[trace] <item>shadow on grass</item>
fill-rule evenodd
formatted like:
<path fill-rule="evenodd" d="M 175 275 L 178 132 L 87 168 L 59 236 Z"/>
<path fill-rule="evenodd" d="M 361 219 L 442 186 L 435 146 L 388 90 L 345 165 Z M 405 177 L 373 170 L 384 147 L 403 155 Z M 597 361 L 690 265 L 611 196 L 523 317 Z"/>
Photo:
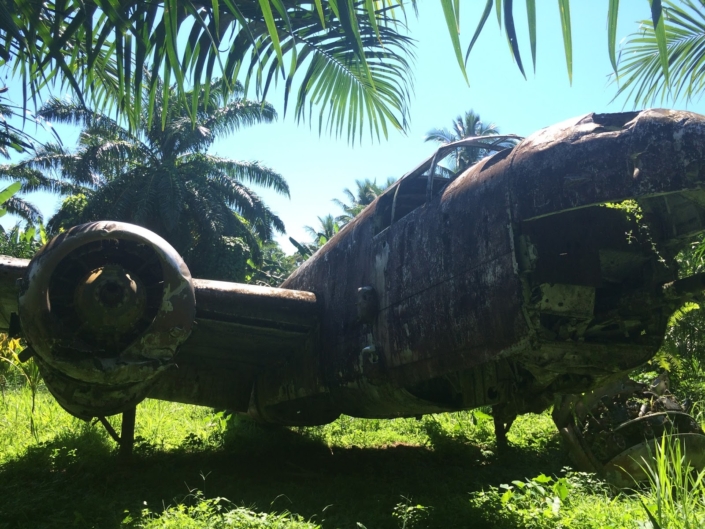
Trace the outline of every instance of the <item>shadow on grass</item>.
<path fill-rule="evenodd" d="M 381 448 L 330 448 L 323 442 L 283 428 L 265 428 L 248 422 L 234 421 L 235 425 L 227 431 L 221 447 L 217 448 L 187 439 L 179 450 L 162 451 L 143 443 L 137 445 L 135 454 L 130 460 L 120 460 L 115 453 L 114 448 L 96 428 L 88 426 L 77 435 L 57 436 L 51 441 L 32 448 L 22 457 L 9 461 L 0 467 L 0 527 L 119 527 L 129 512 L 138 521 L 143 508 L 159 513 L 166 506 L 187 499 L 190 491 L 198 489 L 208 497 L 226 497 L 235 503 L 267 512 L 291 511 L 326 527 L 355 528 L 358 521 L 369 529 L 402 527 L 392 515 L 394 507 L 407 499 L 430 508 L 427 527 L 494 527 L 484 514 L 473 510 L 467 493 L 487 486 L 559 471 L 564 461 L 557 444 L 543 453 L 515 448 L 499 458 L 489 451 L 437 431 L 430 436 L 432 445 L 428 447 L 397 445 Z"/>

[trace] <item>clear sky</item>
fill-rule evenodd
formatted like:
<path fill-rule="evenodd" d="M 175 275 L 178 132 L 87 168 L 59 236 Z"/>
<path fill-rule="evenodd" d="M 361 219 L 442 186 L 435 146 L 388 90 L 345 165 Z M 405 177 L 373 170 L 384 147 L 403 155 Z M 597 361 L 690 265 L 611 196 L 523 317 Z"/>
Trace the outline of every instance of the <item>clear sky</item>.
<path fill-rule="evenodd" d="M 434 144 L 423 142 L 424 134 L 432 128 L 450 127 L 452 119 L 470 109 L 480 114 L 484 122 L 497 124 L 501 132 L 527 135 L 541 128 L 577 115 L 593 112 L 616 112 L 633 107 L 623 99 L 611 103 L 618 87 L 610 80 L 611 67 L 607 53 L 606 24 L 607 0 L 580 0 L 571 2 L 573 37 L 573 84 L 568 81 L 557 2 L 537 1 L 538 34 L 536 74 L 532 72 L 524 3 L 516 2 L 515 19 L 528 80 L 524 79 L 511 58 L 506 37 L 499 30 L 494 12 L 468 61 L 470 85 L 466 84 L 454 56 L 440 5 L 431 1 L 420 2 L 418 19 L 410 13 L 410 34 L 418 41 L 415 68 L 415 92 L 411 104 L 411 125 L 406 135 L 392 130 L 388 139 L 373 143 L 366 136 L 361 144 L 350 145 L 345 138 L 336 139 L 318 135 L 317 125 L 297 124 L 291 115 L 283 116 L 282 92 L 273 91 L 267 98 L 281 112 L 277 123 L 244 129 L 214 144 L 211 153 L 242 160 L 258 161 L 280 172 L 288 180 L 291 190 L 291 200 L 253 187 L 283 220 L 290 235 L 299 240 L 309 240 L 302 227 L 317 224 L 317 216 L 341 213 L 330 200 L 343 197 L 342 189 L 354 187 L 356 179 L 370 178 L 382 183 L 389 176 L 399 177 L 433 153 Z M 619 40 L 638 30 L 637 21 L 650 17 L 649 0 L 623 0 L 620 4 Z M 485 2 L 464 0 L 461 4 L 461 42 L 467 46 Z M 56 196 L 41 194 L 31 198 L 48 218 L 61 201 Z M 659 105 L 705 113 L 705 102 L 678 102 Z M 76 131 L 60 128 L 64 143 L 70 146 L 75 141 Z M 279 239 L 286 251 L 294 251 L 285 236 Z M 12 93 L 18 93 L 17 81 L 8 79 Z M 4 217 L 2 225 L 14 222 Z"/>

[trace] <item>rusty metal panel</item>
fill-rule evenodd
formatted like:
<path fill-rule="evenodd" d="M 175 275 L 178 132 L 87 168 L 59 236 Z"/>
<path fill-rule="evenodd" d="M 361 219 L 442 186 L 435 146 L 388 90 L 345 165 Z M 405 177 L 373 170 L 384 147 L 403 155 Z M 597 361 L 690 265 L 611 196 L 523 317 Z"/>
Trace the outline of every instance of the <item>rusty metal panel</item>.
<path fill-rule="evenodd" d="M 702 116 L 688 112 L 658 109 L 634 113 L 612 114 L 591 114 L 546 128 L 526 138 L 515 150 L 499 171 L 511 167 L 514 219 L 523 220 L 598 203 L 650 196 L 671 192 L 705 183 L 705 139 Z"/>
<path fill-rule="evenodd" d="M 318 323 L 319 311 L 315 294 L 308 292 L 200 279 L 193 279 L 196 294 L 197 318 L 216 320 L 284 330 L 307 332 Z"/>
<path fill-rule="evenodd" d="M 283 287 L 315 291 L 323 307 L 321 334 L 321 365 L 328 383 L 333 387 L 350 385 L 361 378 L 387 380 L 399 387 L 454 370 L 466 369 L 491 360 L 505 349 L 522 341 L 528 330 L 521 308 L 521 286 L 517 275 L 507 177 L 487 178 L 482 175 L 466 175 L 452 183 L 429 203 L 421 205 L 387 228 L 376 217 L 385 213 L 383 199 L 378 200 L 320 250 L 315 256 L 284 283 Z M 356 304 L 356 290 L 367 285 L 376 289 L 380 311 L 374 324 L 359 322 Z M 354 406 L 352 397 L 339 399 Z M 377 359 L 374 363 L 369 360 L 371 352 Z"/>
<path fill-rule="evenodd" d="M 263 368 L 279 365 L 285 360 L 301 352 L 305 345 L 308 332 L 275 329 L 265 326 L 239 324 L 198 317 L 191 338 L 179 350 L 177 359 L 179 363 L 199 363 L 207 361 L 219 361 L 224 369 L 236 369 L 239 365 L 256 366 Z"/>
<path fill-rule="evenodd" d="M 193 279 L 196 296 L 196 323 L 190 340 L 183 345 L 177 358 L 177 367 L 167 372 L 149 396 L 189 403 L 225 407 L 246 412 L 258 376 L 294 363 L 301 363 L 315 375 L 318 371 L 317 362 L 311 363 L 311 335 L 317 331 L 320 311 L 316 297 L 313 293 L 199 279 Z"/>
<path fill-rule="evenodd" d="M 400 385 L 410 384 L 452 371 L 467 369 L 496 360 L 501 353 L 517 346 L 522 346 L 528 332 L 521 308 L 521 295 L 513 268 L 513 255 L 509 254 L 451 279 L 390 308 L 380 315 L 384 322 L 375 335 L 389 353 L 386 357 L 390 368 L 389 377 Z"/>
<path fill-rule="evenodd" d="M 201 360 L 195 364 L 179 360 L 176 365 L 164 373 L 149 391 L 148 398 L 158 399 L 189 404 L 222 408 L 240 412 L 247 412 L 254 382 L 256 376 L 253 367 L 245 365 L 228 366 L 218 362 L 205 362 Z"/>

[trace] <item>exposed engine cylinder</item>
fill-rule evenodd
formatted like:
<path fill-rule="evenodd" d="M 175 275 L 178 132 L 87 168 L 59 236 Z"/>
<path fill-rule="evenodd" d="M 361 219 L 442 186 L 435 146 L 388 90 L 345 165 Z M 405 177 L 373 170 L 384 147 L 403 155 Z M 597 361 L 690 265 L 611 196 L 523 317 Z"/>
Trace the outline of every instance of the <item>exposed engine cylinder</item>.
<path fill-rule="evenodd" d="M 51 240 L 31 261 L 21 285 L 19 299 L 19 315 L 23 332 L 48 387 L 59 403 L 71 414 L 85 419 L 119 413 L 135 405 L 144 398 L 159 374 L 172 366 L 176 350 L 190 335 L 195 317 L 195 294 L 189 270 L 179 255 L 164 239 L 144 228 L 126 223 L 101 221 L 75 227 Z"/>

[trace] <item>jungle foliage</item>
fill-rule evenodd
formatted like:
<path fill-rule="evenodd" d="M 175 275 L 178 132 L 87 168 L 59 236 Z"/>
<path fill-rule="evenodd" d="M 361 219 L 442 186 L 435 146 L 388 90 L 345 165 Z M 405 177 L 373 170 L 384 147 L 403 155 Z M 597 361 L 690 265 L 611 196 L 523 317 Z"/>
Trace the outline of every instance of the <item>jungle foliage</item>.
<path fill-rule="evenodd" d="M 284 224 L 247 184 L 255 184 L 288 196 L 288 185 L 280 174 L 256 162 L 243 162 L 206 153 L 215 139 L 254 124 L 271 122 L 277 117 L 273 107 L 266 102 L 244 99 L 242 86 L 226 88 L 223 81 L 217 79 L 198 93 L 186 92 L 197 103 L 194 127 L 189 116 L 189 107 L 177 98 L 175 88 L 156 83 L 160 88 L 155 109 L 156 122 L 147 113 L 147 92 L 142 119 L 132 132 L 109 116 L 83 106 L 80 102 L 52 98 L 43 105 L 37 115 L 55 122 L 80 125 L 82 129 L 76 149 L 70 150 L 58 143 L 47 143 L 36 150 L 33 155 L 16 164 L 0 166 L 0 176 L 23 182 L 23 190 L 41 189 L 72 194 L 48 224 L 49 230 L 55 233 L 81 223 L 99 220 L 119 220 L 141 225 L 164 237 L 184 258 L 195 276 L 215 279 L 242 281 L 246 274 L 248 258 L 260 262 L 259 244 L 271 240 L 273 232 L 284 232 Z M 161 97 L 172 98 L 167 112 L 162 116 Z"/>
<path fill-rule="evenodd" d="M 195 2 L 191 0 L 168 0 L 161 2 L 90 0 L 66 0 L 50 2 L 11 1 L 0 5 L 0 65 L 7 65 L 25 85 L 23 109 L 29 100 L 36 102 L 39 91 L 55 82 L 72 89 L 76 97 L 97 106 L 100 111 L 116 111 L 125 116 L 132 127 L 138 126 L 143 108 L 143 88 L 149 93 L 146 104 L 151 117 L 161 88 L 156 81 L 161 74 L 165 86 L 176 85 L 175 97 L 188 106 L 192 119 L 197 113 L 197 102 L 185 96 L 189 82 L 196 93 L 207 88 L 215 77 L 223 75 L 229 88 L 242 79 L 264 98 L 273 82 L 283 81 L 285 113 L 290 99 L 295 98 L 294 111 L 297 119 L 312 118 L 313 108 L 318 108 L 319 129 L 355 140 L 367 129 L 372 137 L 386 136 L 389 128 L 406 129 L 412 78 L 413 41 L 406 35 L 407 4 L 399 0 L 355 2 L 351 0 L 314 0 L 304 1 L 266 0 Z M 487 0 L 464 56 L 460 38 L 460 0 L 440 0 L 453 50 L 462 74 L 468 79 L 465 63 L 493 10 L 505 31 L 511 54 L 521 72 L 525 74 L 514 18 L 514 0 Z M 659 0 L 649 0 L 657 69 L 669 85 L 670 59 L 667 40 L 666 17 L 675 5 Z M 558 0 L 568 76 L 572 80 L 572 28 L 569 0 Z M 616 40 L 619 0 L 609 0 L 607 15 L 608 54 L 615 72 L 619 77 Z M 526 0 L 531 58 L 535 70 L 537 55 L 537 1 Z M 417 1 L 413 0 L 407 5 L 416 11 Z M 162 97 L 161 105 L 165 108 L 170 103 Z"/>
<path fill-rule="evenodd" d="M 132 129 L 138 127 L 145 109 L 151 118 L 171 104 L 163 88 L 176 84 L 173 100 L 185 106 L 193 119 L 198 113 L 198 102 L 186 94 L 189 83 L 194 94 L 208 89 L 215 77 L 224 76 L 226 96 L 242 80 L 264 98 L 274 80 L 285 83 L 284 108 L 292 98 L 297 119 L 310 115 L 314 106 L 319 108 L 319 128 L 354 139 L 366 127 L 372 136 L 386 135 L 389 127 L 403 129 L 406 124 L 410 84 L 411 39 L 403 34 L 405 11 L 404 4 L 397 0 L 379 2 L 250 0 L 239 2 L 217 0 L 205 3 L 186 0 L 155 2 L 92 0 L 67 0 L 51 2 L 9 1 L 0 5 L 0 64 L 8 65 L 25 85 L 24 100 L 36 100 L 41 89 L 54 83 L 71 88 L 82 103 L 90 103 L 106 112 L 117 111 L 126 117 Z"/>

